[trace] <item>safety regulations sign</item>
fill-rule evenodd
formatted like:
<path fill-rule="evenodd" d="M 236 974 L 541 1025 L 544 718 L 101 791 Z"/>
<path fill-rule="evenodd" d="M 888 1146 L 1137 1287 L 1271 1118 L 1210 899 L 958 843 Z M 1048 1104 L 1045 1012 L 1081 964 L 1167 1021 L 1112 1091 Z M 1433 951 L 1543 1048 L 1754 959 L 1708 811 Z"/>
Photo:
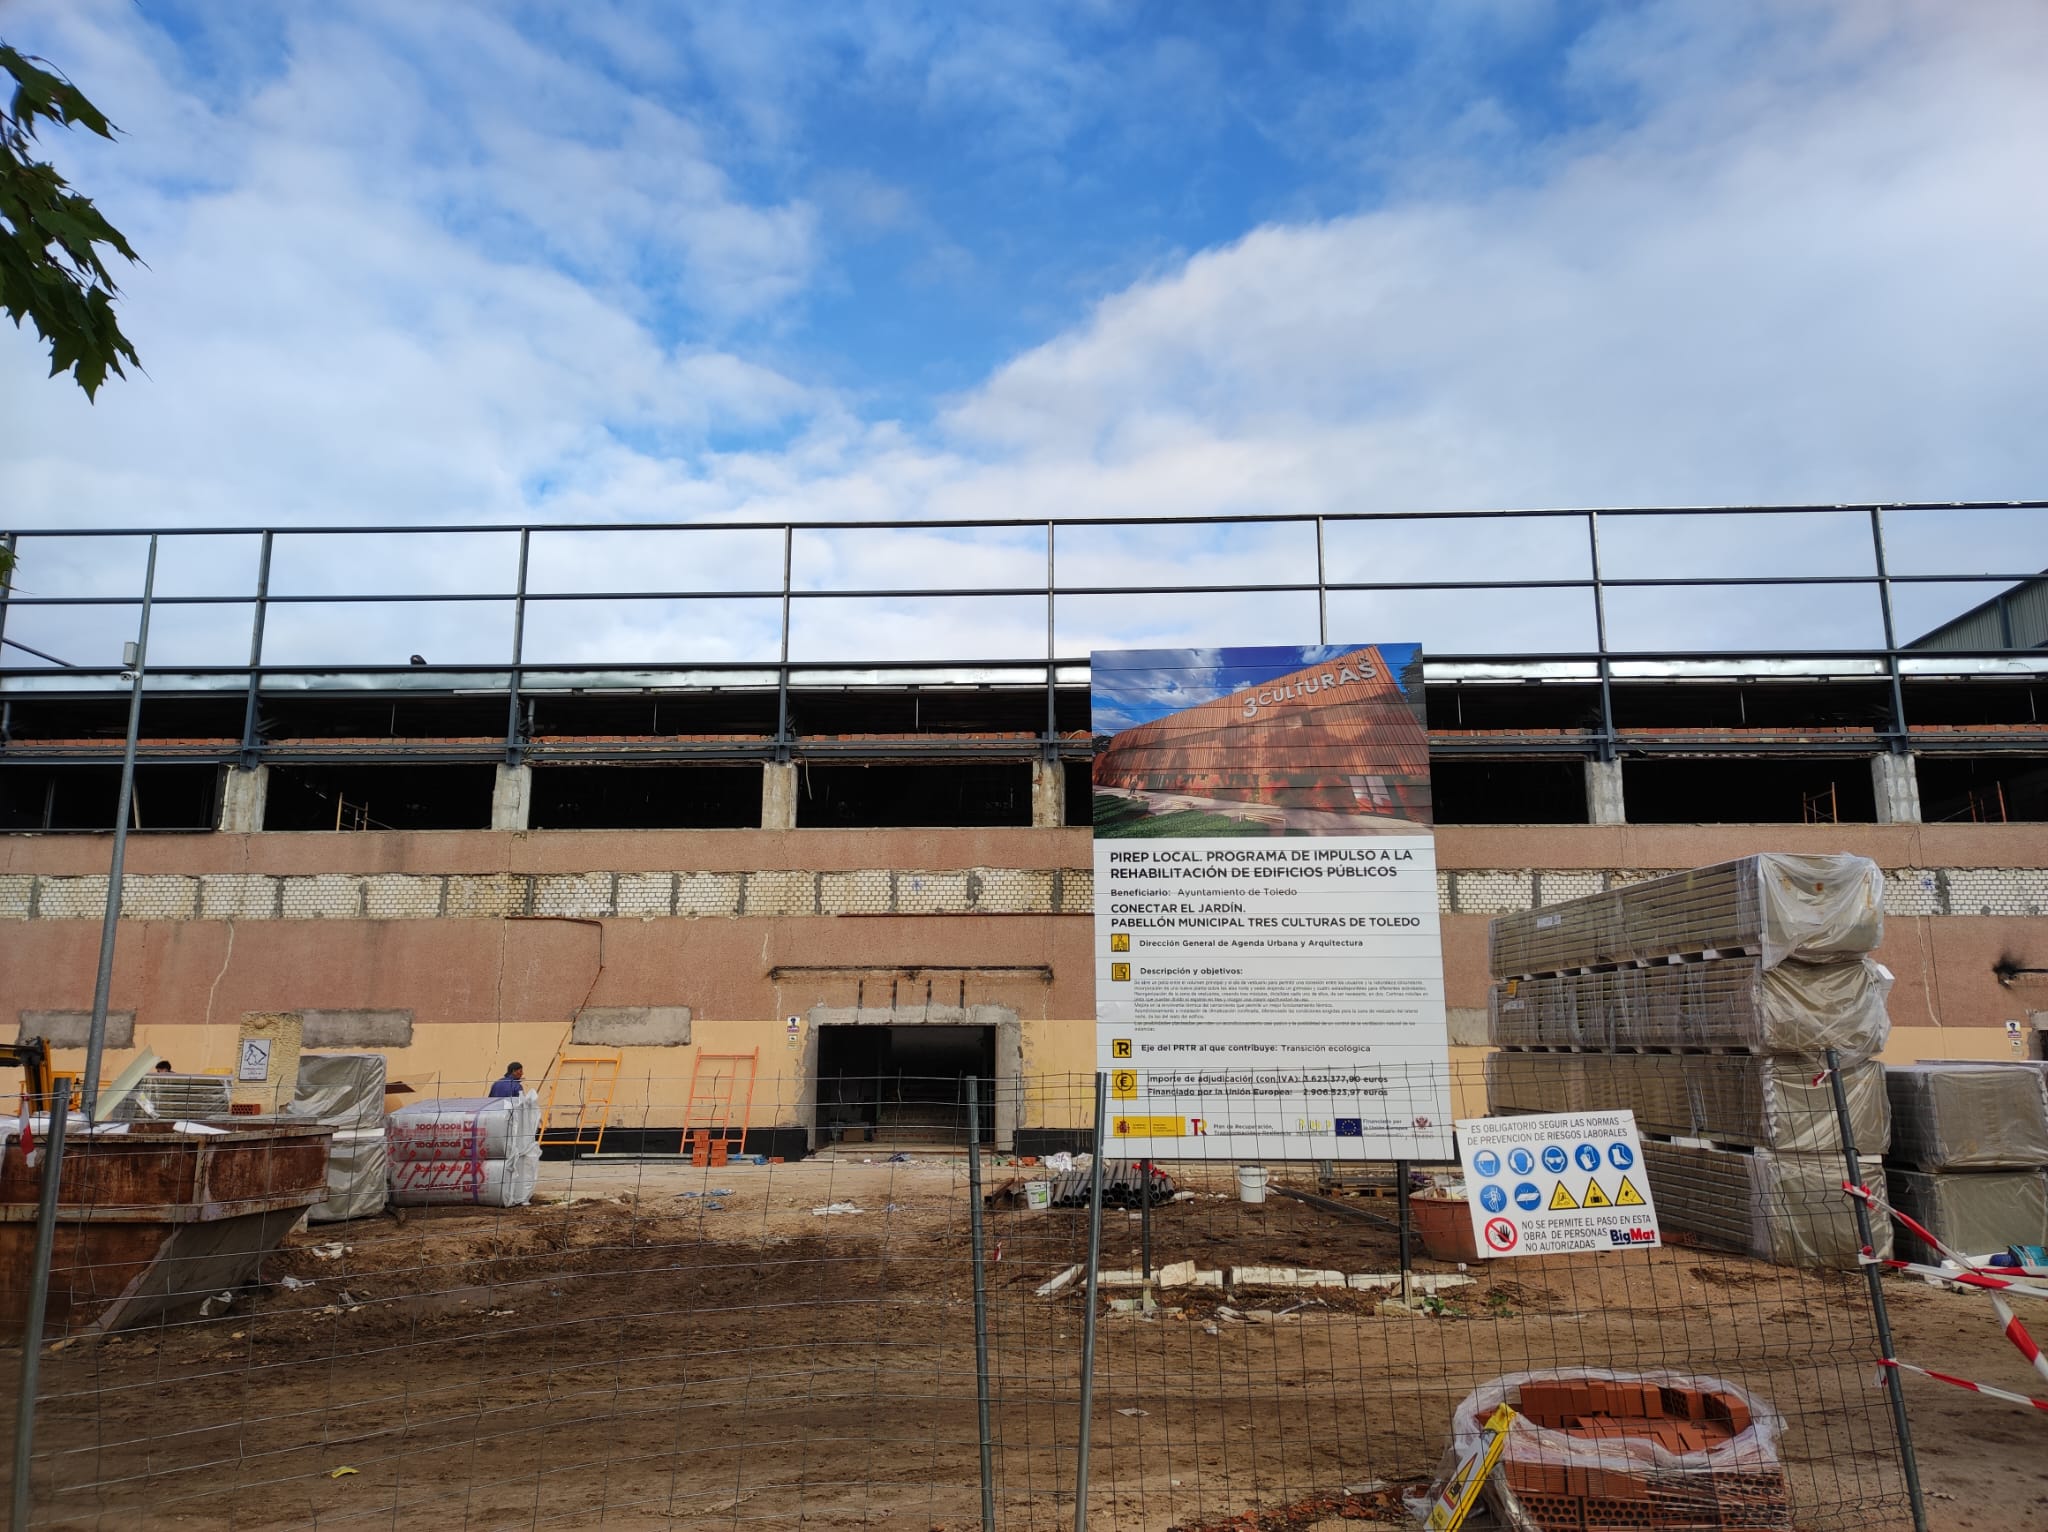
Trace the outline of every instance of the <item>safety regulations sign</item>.
<path fill-rule="evenodd" d="M 1109 1074 L 1115 1152 L 1216 1153 L 1271 1159 L 1438 1159 L 1450 1155 L 1449 1073 L 1421 653 L 1412 643 L 1096 653 L 1092 658 L 1098 1067 Z"/>
<path fill-rule="evenodd" d="M 1657 1247 L 1661 1240 L 1633 1113 L 1624 1111 L 1463 1119 L 1455 1125 L 1479 1254 L 1492 1258 Z"/>

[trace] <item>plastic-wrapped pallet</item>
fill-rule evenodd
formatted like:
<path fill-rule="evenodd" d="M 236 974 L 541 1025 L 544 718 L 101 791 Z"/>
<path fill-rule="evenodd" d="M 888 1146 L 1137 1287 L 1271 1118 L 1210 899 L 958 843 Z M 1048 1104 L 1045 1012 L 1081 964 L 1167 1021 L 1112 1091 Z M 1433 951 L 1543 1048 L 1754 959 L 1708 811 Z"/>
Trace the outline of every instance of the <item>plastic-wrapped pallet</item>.
<path fill-rule="evenodd" d="M 1491 924 L 1489 957 L 1492 974 L 1504 978 L 1690 954 L 1743 952 L 1758 957 L 1767 970 L 1791 959 L 1822 963 L 1855 958 L 1876 948 L 1882 939 L 1883 875 L 1875 863 L 1861 856 L 1767 853 L 1643 881 L 1564 903 L 1500 917 Z"/>
<path fill-rule="evenodd" d="M 1889 1201 L 1895 1208 L 1919 1222 L 1952 1249 L 1964 1255 L 1986 1256 L 2014 1244 L 2048 1244 L 2048 1175 L 2039 1170 L 1926 1172 L 1890 1167 L 1886 1177 Z M 1901 1225 L 1896 1229 L 1896 1242 L 1907 1258 L 1937 1265 L 1943 1258 Z"/>
<path fill-rule="evenodd" d="M 1695 962 L 1510 979 L 1494 984 L 1489 1001 L 1489 1040 L 1501 1047 L 1639 1048 L 1732 1048 L 1761 1054 L 1816 1056 L 1832 1046 L 1845 1063 L 1867 1060 L 1882 1049 L 1890 1033 L 1885 1001 L 1893 981 L 1890 971 L 1869 958 L 1831 963 L 1788 962 L 1766 968 L 1761 957 L 1734 957 Z"/>
<path fill-rule="evenodd" d="M 1780 1154 L 1762 1149 L 1751 1153 L 1652 1141 L 1643 1142 L 1643 1160 L 1663 1228 L 1695 1234 L 1705 1242 L 1785 1264 L 1853 1268 L 1861 1263 L 1853 1206 L 1841 1189 L 1846 1169 L 1837 1155 Z M 1872 1218 L 1872 1241 L 1878 1258 L 1889 1258 L 1893 1239 L 1888 1219 Z M 1873 1158 L 1860 1163 L 1867 1181 L 1881 1182 L 1885 1168 Z"/>
<path fill-rule="evenodd" d="M 402 1205 L 461 1203 L 507 1207 L 523 1205 L 531 1198 L 538 1179 L 540 1106 L 531 1092 L 516 1097 L 435 1099 L 412 1103 L 390 1114 L 387 1124 L 392 1202 Z"/>
<path fill-rule="evenodd" d="M 311 1222 L 328 1222 L 371 1216 L 382 1211 L 388 1200 L 388 1162 L 384 1113 L 387 1061 L 382 1054 L 368 1053 L 301 1054 L 295 1098 L 282 1115 L 328 1123 L 336 1128 L 329 1156 L 326 1200 L 308 1210 Z"/>
<path fill-rule="evenodd" d="M 1893 1115 L 1893 1162 L 1924 1171 L 2008 1169 L 2048 1166 L 2048 1083 L 2040 1072 L 1995 1064 L 1925 1064 L 1889 1067 L 1885 1077 Z"/>
<path fill-rule="evenodd" d="M 232 1083 L 226 1075 L 184 1074 L 152 1071 L 136 1082 L 135 1088 L 121 1099 L 113 1111 L 115 1120 L 138 1121 L 204 1120 L 229 1117 Z"/>
<path fill-rule="evenodd" d="M 1451 1438 L 1437 1474 L 1439 1490 L 1458 1464 L 1485 1448 L 1485 1422 L 1501 1403 L 1516 1406 L 1497 1470 L 1487 1481 L 1486 1498 L 1500 1520 L 1515 1532 L 1565 1532 L 1586 1527 L 1667 1529 L 1671 1532 L 1790 1532 L 1792 1521 L 1779 1445 L 1786 1423 L 1763 1396 L 1717 1377 L 1660 1370 L 1637 1373 L 1586 1368 L 1509 1374 L 1482 1385 L 1454 1408 Z M 1591 1412 L 1567 1415 L 1545 1405 L 1551 1400 Z M 1631 1420 L 1615 1418 L 1618 1410 L 1650 1417 Z"/>
<path fill-rule="evenodd" d="M 1842 1147 L 1831 1082 L 1811 1061 L 1747 1055 L 1556 1053 L 1501 1052 L 1488 1056 L 1485 1066 L 1490 1109 L 1496 1112 L 1631 1111 L 1641 1131 L 1658 1135 L 1706 1139 L 1784 1152 L 1840 1154 Z M 1890 1133 L 1884 1067 L 1873 1061 L 1842 1067 L 1842 1077 L 1856 1149 L 1867 1156 L 1884 1155 Z"/>
<path fill-rule="evenodd" d="M 388 1115 L 387 1130 L 393 1162 L 441 1159 L 504 1159 L 537 1147 L 541 1107 L 536 1094 L 526 1091 L 517 1097 L 437 1098 L 412 1102 Z"/>

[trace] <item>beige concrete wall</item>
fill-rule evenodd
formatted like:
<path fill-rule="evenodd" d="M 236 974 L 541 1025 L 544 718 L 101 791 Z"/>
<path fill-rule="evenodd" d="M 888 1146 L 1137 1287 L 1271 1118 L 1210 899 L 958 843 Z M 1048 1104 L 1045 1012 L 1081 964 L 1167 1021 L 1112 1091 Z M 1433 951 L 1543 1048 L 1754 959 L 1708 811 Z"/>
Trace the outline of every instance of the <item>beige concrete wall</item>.
<path fill-rule="evenodd" d="M 996 830 L 328 833 L 141 837 L 134 839 L 112 1005 L 137 1012 L 135 1043 L 190 1069 L 226 1069 L 243 1012 L 308 1008 L 412 1011 L 413 1045 L 391 1051 L 394 1074 L 425 1090 L 483 1085 L 516 1056 L 537 1079 L 582 1007 L 688 1006 L 694 1019 L 688 1047 L 623 1049 L 616 1120 L 674 1122 L 697 1053 L 760 1050 L 758 1122 L 793 1121 L 794 1070 L 806 1038 L 785 1025 L 815 1005 L 996 1004 L 1020 1014 L 1025 1077 L 1043 1082 L 1024 1122 L 1054 1126 L 1085 1120 L 1093 1064 L 1090 833 L 1065 828 Z M 1454 1008 L 1486 1005 L 1486 929 L 1492 913 L 1593 890 L 1610 874 L 1688 867 L 1762 849 L 1862 851 L 1888 868 L 1892 912 L 1880 958 L 1895 971 L 1893 1058 L 2009 1056 L 2003 1024 L 2048 1007 L 2048 990 L 2032 979 L 2001 986 L 1991 969 L 2001 957 L 2048 969 L 2048 826 L 1892 826 L 1835 827 L 1450 827 L 1438 833 L 1447 999 Z M 0 1025 L 24 1011 L 89 1007 L 108 844 L 100 837 L 0 836 Z M 109 1053 L 110 1076 L 130 1056 Z"/>

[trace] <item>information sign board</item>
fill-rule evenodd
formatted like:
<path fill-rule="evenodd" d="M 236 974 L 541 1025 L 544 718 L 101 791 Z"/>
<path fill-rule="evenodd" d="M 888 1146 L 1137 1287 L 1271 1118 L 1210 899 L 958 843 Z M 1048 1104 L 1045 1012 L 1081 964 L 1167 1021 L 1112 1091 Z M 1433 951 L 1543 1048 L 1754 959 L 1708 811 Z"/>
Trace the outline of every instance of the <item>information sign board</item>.
<path fill-rule="evenodd" d="M 1458 1143 L 1478 1252 L 1487 1258 L 1657 1247 L 1661 1239 L 1632 1111 L 1496 1117 L 1457 1121 Z"/>
<path fill-rule="evenodd" d="M 1233 1156 L 1282 1159 L 1441 1159 L 1450 1156 L 1448 1051 L 1420 653 L 1416 645 L 1381 645 L 1103 652 L 1093 655 L 1095 879 L 1098 1066 L 1112 1074 L 1112 1136 L 1135 1154 L 1173 1155 L 1158 1139 L 1225 1139 Z"/>

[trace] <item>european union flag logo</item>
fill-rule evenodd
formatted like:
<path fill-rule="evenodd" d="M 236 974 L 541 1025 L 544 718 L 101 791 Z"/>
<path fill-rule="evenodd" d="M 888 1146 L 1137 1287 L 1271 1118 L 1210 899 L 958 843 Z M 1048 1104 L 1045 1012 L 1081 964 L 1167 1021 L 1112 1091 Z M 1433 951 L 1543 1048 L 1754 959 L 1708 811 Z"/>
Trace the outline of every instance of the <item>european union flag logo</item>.
<path fill-rule="evenodd" d="M 1335 1118 L 1335 1135 L 1341 1137 L 1362 1137 L 1362 1118 Z"/>

